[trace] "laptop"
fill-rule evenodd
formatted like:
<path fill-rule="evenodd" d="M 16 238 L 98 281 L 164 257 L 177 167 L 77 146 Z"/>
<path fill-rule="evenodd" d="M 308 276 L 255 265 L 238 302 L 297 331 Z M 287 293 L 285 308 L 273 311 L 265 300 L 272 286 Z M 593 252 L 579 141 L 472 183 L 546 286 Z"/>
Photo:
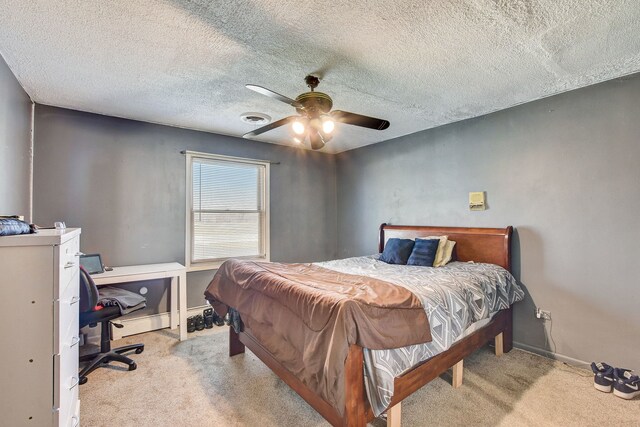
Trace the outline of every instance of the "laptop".
<path fill-rule="evenodd" d="M 86 254 L 80 256 L 80 263 L 83 268 L 90 274 L 97 274 L 104 273 L 104 270 L 100 254 Z"/>

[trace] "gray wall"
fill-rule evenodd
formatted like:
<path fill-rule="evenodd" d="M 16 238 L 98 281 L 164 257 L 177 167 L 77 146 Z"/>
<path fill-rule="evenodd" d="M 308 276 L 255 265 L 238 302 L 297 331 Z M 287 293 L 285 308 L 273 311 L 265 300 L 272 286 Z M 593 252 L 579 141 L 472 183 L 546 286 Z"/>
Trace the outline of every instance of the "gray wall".
<path fill-rule="evenodd" d="M 65 220 L 68 226 L 82 227 L 81 248 L 84 253 L 100 252 L 106 265 L 126 265 L 177 261 L 184 262 L 185 220 L 185 157 L 179 151 L 188 150 L 282 162 L 271 166 L 270 200 L 271 204 L 271 257 L 273 261 L 300 262 L 335 258 L 336 226 L 336 173 L 334 156 L 237 138 L 169 127 L 45 106 L 37 105 L 34 159 L 34 215 L 36 223 L 50 226 L 54 221 Z M 203 291 L 213 275 L 212 271 L 188 273 L 188 306 L 198 306 L 204 303 Z M 163 293 L 152 292 L 152 285 L 148 299 L 150 312 L 167 309 Z"/>
<path fill-rule="evenodd" d="M 0 55 L 0 215 L 22 215 L 29 220 L 30 196 L 29 189 L 30 185 L 31 147 L 31 100 L 22 88 Z"/>
<path fill-rule="evenodd" d="M 640 289 L 635 265 L 640 258 L 640 226 L 637 221 L 640 208 L 640 74 L 523 105 L 486 116 L 449 125 L 341 154 L 337 157 L 338 179 L 338 257 L 375 253 L 377 246 L 377 229 L 380 223 L 468 226 L 515 226 L 514 273 L 528 289 L 528 299 L 515 308 L 515 340 L 526 345 L 586 361 L 603 360 L 616 365 L 639 369 L 640 341 Z M 486 191 L 489 211 L 470 212 L 467 205 L 469 191 Z M 553 329 L 534 318 L 534 306 L 550 310 L 553 318 Z"/>
<path fill-rule="evenodd" d="M 514 273 L 527 289 L 527 300 L 515 308 L 515 340 L 525 346 L 583 360 L 602 360 L 636 369 L 640 345 L 640 288 L 631 266 L 640 256 L 640 230 L 635 219 L 640 208 L 640 143 L 640 76 L 631 76 L 484 116 L 333 156 L 262 143 L 43 106 L 36 107 L 34 195 L 35 222 L 46 225 L 58 219 L 83 228 L 82 250 L 103 253 L 108 264 L 119 265 L 183 260 L 184 231 L 185 159 L 179 152 L 184 149 L 283 162 L 272 167 L 271 196 L 271 248 L 273 261 L 308 261 L 375 253 L 380 222 L 469 226 L 515 226 Z M 201 305 L 203 289 L 213 272 L 189 273 L 189 306 Z M 468 191 L 487 191 L 489 211 L 469 212 L 467 205 Z M 552 311 L 553 327 L 534 319 L 534 306 Z M 166 310 L 164 293 L 149 295 L 151 311 Z"/>

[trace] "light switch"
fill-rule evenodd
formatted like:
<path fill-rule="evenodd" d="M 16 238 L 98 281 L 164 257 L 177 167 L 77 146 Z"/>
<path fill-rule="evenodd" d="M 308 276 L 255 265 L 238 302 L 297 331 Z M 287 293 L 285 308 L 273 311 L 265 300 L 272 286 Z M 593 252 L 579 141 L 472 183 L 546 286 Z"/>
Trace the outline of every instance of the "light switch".
<path fill-rule="evenodd" d="M 475 211 L 481 211 L 486 209 L 485 196 L 485 192 L 469 192 L 469 206 L 470 210 Z"/>

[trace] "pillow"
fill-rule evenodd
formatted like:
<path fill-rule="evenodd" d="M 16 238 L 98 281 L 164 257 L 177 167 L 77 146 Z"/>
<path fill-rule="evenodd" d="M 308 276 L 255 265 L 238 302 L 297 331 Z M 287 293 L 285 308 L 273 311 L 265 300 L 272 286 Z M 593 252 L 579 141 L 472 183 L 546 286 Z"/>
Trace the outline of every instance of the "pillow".
<path fill-rule="evenodd" d="M 426 239 L 416 238 L 413 250 L 407 262 L 407 265 L 424 266 L 433 267 L 440 239 Z"/>
<path fill-rule="evenodd" d="M 434 267 L 441 267 L 446 265 L 446 264 L 452 260 L 452 256 L 453 252 L 456 242 L 454 241 L 447 240 L 443 253 L 443 257 L 440 263 L 438 264 L 434 263 Z"/>
<path fill-rule="evenodd" d="M 406 239 L 390 238 L 386 243 L 382 254 L 379 259 L 379 260 L 389 264 L 400 264 L 405 265 L 412 252 L 415 242 L 410 239 Z"/>
<path fill-rule="evenodd" d="M 433 264 L 434 267 L 439 265 L 442 261 L 443 260 L 444 250 L 448 237 L 448 236 L 444 235 L 446 236 L 434 236 L 418 237 L 421 239 L 438 239 L 439 241 L 438 247 L 435 260 Z"/>

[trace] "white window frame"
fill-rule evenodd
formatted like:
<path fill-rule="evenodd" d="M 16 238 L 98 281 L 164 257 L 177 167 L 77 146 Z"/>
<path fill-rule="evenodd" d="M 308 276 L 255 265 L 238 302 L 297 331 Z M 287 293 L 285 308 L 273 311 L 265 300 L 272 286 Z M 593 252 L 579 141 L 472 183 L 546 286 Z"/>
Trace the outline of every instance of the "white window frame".
<path fill-rule="evenodd" d="M 193 214 L 192 210 L 193 204 L 193 187 L 192 174 L 193 168 L 192 164 L 194 159 L 212 160 L 234 163 L 243 163 L 264 166 L 265 175 L 263 184 L 264 206 L 264 214 L 262 217 L 261 238 L 264 248 L 264 256 L 245 258 L 260 261 L 270 261 L 270 199 L 269 195 L 270 179 L 270 162 L 245 158 L 211 154 L 199 152 L 185 151 L 186 163 L 186 207 L 185 216 L 186 222 L 185 233 L 186 237 L 185 242 L 185 264 L 188 271 L 197 271 L 217 269 L 226 259 L 214 260 L 216 261 L 192 262 L 192 258 Z"/>

